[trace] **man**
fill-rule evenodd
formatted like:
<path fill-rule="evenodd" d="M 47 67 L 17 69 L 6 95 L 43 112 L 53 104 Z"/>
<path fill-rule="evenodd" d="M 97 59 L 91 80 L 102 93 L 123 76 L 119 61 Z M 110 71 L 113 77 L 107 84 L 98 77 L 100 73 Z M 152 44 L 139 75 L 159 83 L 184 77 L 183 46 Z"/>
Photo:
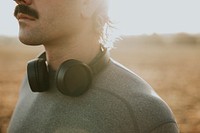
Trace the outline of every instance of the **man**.
<path fill-rule="evenodd" d="M 108 23 L 107 10 L 107 0 L 15 0 L 17 4 L 15 11 L 15 16 L 19 22 L 19 38 L 22 43 L 29 45 L 43 45 L 45 49 L 45 53 L 41 54 L 37 59 L 29 62 L 27 68 L 27 75 L 22 85 L 18 102 L 10 123 L 8 133 L 178 133 L 177 125 L 172 113 L 167 105 L 163 101 L 146 82 L 136 75 L 112 60 L 108 56 L 106 48 L 101 43 L 105 35 L 103 34 L 104 26 Z"/>

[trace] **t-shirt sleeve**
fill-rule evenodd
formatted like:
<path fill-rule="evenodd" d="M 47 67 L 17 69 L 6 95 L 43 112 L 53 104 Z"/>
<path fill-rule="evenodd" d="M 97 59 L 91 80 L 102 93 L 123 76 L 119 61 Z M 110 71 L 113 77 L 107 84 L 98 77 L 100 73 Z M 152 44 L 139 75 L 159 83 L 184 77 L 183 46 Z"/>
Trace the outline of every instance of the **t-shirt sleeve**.
<path fill-rule="evenodd" d="M 167 123 L 165 124 L 164 124 L 156 128 L 151 132 L 149 133 L 179 133 L 179 131 L 178 127 L 176 123 Z"/>

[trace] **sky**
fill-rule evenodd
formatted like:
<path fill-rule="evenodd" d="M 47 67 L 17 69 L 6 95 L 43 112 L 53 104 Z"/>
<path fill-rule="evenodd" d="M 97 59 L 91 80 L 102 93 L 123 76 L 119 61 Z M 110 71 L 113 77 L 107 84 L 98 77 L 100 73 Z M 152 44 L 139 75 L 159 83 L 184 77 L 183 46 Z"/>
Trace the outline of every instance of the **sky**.
<path fill-rule="evenodd" d="M 151 34 L 154 33 L 175 33 L 179 32 L 196 33 L 200 33 L 200 19 L 199 15 L 200 11 L 200 0 L 111 0 L 110 5 L 110 11 L 109 13 L 114 23 L 117 30 L 118 34 L 125 35 Z M 18 36 L 18 24 L 16 20 L 13 16 L 13 11 L 16 5 L 13 0 L 0 0 L 0 35 L 11 36 Z"/>

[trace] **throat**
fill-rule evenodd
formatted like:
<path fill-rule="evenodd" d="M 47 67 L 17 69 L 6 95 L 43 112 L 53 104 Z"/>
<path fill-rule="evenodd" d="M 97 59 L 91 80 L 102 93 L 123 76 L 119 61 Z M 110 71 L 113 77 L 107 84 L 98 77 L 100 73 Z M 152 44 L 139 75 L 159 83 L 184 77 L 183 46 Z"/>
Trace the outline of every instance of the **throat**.
<path fill-rule="evenodd" d="M 46 49 L 46 55 L 47 61 L 52 70 L 57 70 L 62 63 L 67 60 L 74 59 L 82 62 L 88 64 L 92 61 L 95 56 L 99 53 L 100 49 L 100 44 L 84 45 L 78 45 L 78 44 L 70 47 L 68 46 L 60 48 L 56 47 L 58 48 L 50 49 Z"/>

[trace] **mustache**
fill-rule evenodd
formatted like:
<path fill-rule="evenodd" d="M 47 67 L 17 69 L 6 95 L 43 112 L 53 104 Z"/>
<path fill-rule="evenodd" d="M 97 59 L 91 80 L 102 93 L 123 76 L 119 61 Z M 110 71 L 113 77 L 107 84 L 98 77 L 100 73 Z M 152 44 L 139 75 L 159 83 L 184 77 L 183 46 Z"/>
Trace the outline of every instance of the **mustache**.
<path fill-rule="evenodd" d="M 34 19 L 39 19 L 39 13 L 35 10 L 25 5 L 20 4 L 15 7 L 14 15 L 16 18 L 18 13 L 22 13 L 30 16 L 36 18 Z"/>

